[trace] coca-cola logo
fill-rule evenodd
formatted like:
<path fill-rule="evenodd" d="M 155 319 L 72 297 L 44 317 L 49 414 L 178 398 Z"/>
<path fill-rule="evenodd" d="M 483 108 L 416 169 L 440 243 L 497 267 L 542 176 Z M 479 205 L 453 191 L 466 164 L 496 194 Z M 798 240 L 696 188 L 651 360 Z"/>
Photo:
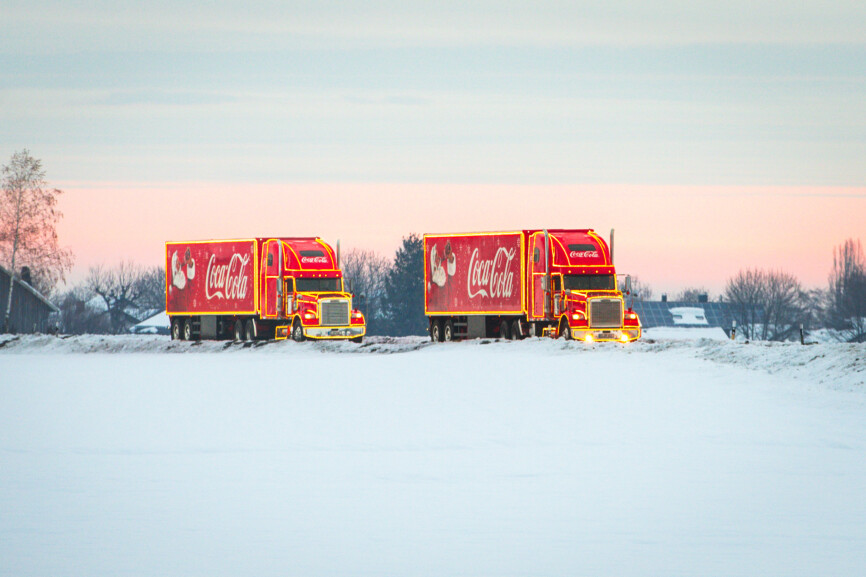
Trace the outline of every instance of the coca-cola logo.
<path fill-rule="evenodd" d="M 319 256 L 317 257 L 302 257 L 301 260 L 302 263 L 309 263 L 326 264 L 329 262 L 325 256 Z"/>
<path fill-rule="evenodd" d="M 241 300 L 246 298 L 248 287 L 248 278 L 245 272 L 250 260 L 250 255 L 241 255 L 234 253 L 228 264 L 215 264 L 216 256 L 212 254 L 209 260 L 206 275 L 206 298 L 210 300 L 216 298 L 231 300 Z"/>
<path fill-rule="evenodd" d="M 474 249 L 470 259 L 467 283 L 467 291 L 470 298 L 481 296 L 488 298 L 507 298 L 512 296 L 514 288 L 514 274 L 510 266 L 517 253 L 515 248 L 507 249 L 500 246 L 492 259 L 478 259 L 478 248 Z"/>
<path fill-rule="evenodd" d="M 599 255 L 597 251 L 571 251 L 569 254 L 570 258 L 598 258 Z"/>

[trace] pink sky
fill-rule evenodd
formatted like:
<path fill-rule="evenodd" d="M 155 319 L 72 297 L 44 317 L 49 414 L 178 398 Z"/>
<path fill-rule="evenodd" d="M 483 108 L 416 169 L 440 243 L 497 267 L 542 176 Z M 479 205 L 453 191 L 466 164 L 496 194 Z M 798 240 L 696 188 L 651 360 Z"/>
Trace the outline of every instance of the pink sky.
<path fill-rule="evenodd" d="M 611 227 L 616 229 L 615 255 L 618 272 L 635 274 L 653 287 L 657 298 L 662 292 L 675 293 L 685 286 L 704 285 L 716 296 L 723 289 L 726 279 L 744 267 L 777 268 L 795 274 L 806 287 L 824 287 L 832 262 L 833 247 L 852 237 L 862 239 L 866 230 L 866 187 L 767 187 L 603 185 L 331 184 L 254 185 L 95 183 L 56 183 L 65 193 L 60 203 L 64 216 L 59 229 L 61 243 L 74 251 L 76 262 L 69 282 L 80 282 L 90 266 L 101 263 L 112 265 L 126 259 L 145 265 L 161 265 L 165 241 L 260 236 L 319 236 L 332 244 L 339 238 L 344 249 L 363 248 L 391 257 L 404 235 L 413 232 L 456 232 L 534 228 L 593 228 L 607 238 Z"/>

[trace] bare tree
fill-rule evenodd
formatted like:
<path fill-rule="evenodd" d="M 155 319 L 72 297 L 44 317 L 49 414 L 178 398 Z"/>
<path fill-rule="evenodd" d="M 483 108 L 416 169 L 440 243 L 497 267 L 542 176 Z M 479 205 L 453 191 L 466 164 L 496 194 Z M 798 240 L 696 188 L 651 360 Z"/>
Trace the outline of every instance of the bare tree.
<path fill-rule="evenodd" d="M 70 334 L 102 334 L 110 332 L 109 316 L 104 311 L 94 308 L 91 304 L 94 295 L 83 286 L 76 286 L 64 293 L 56 302 L 60 311 L 60 325 L 62 332 Z"/>
<path fill-rule="evenodd" d="M 63 214 L 56 208 L 58 197 L 62 191 L 48 187 L 41 161 L 30 156 L 29 151 L 25 149 L 13 154 L 9 164 L 2 166 L 2 192 L 0 196 L 0 256 L 10 272 L 10 285 L 3 323 L 3 332 L 8 331 L 13 299 L 14 281 L 23 265 L 31 270 L 33 284 L 45 294 L 49 294 L 70 268 L 72 263 L 71 251 L 59 248 L 56 226 Z"/>
<path fill-rule="evenodd" d="M 644 282 L 637 275 L 629 275 L 631 280 L 631 293 L 630 298 L 639 301 L 647 301 L 651 299 L 653 294 L 653 290 L 649 284 Z M 625 293 L 625 276 L 618 276 L 619 290 Z"/>
<path fill-rule="evenodd" d="M 86 284 L 87 290 L 102 299 L 109 320 L 110 332 L 117 333 L 125 332 L 134 321 L 141 320 L 132 315 L 139 310 L 139 302 L 142 286 L 141 279 L 143 272 L 141 268 L 133 263 L 125 261 L 110 269 L 101 265 L 89 268 Z"/>
<path fill-rule="evenodd" d="M 799 324 L 808 322 L 808 310 L 806 305 L 809 295 L 802 288 L 799 282 L 793 275 L 780 271 L 769 271 L 747 269 L 728 280 L 725 292 L 725 300 L 731 304 L 738 324 L 738 329 L 745 338 L 767 340 L 784 340 L 794 335 L 799 328 Z"/>
<path fill-rule="evenodd" d="M 747 339 L 755 338 L 755 329 L 761 321 L 763 315 L 762 304 L 765 298 L 764 271 L 748 269 L 739 271 L 735 276 L 728 280 L 725 291 L 725 298 L 732 306 L 740 333 Z"/>
<path fill-rule="evenodd" d="M 157 312 L 165 310 L 166 273 L 164 267 L 160 266 L 155 266 L 141 270 L 137 282 L 136 292 L 138 296 L 136 306 L 146 312 Z"/>
<path fill-rule="evenodd" d="M 840 246 L 834 248 L 833 268 L 829 277 L 829 293 L 828 298 L 829 320 L 832 327 L 840 330 L 846 340 L 861 341 L 866 337 L 866 262 L 860 240 L 848 239 Z"/>
<path fill-rule="evenodd" d="M 356 305 L 361 309 L 366 318 L 368 334 L 377 334 L 381 326 L 381 309 L 385 288 L 385 280 L 387 276 L 390 264 L 385 258 L 372 251 L 356 249 L 352 249 L 343 255 L 341 264 L 344 276 L 347 282 L 355 296 Z"/>

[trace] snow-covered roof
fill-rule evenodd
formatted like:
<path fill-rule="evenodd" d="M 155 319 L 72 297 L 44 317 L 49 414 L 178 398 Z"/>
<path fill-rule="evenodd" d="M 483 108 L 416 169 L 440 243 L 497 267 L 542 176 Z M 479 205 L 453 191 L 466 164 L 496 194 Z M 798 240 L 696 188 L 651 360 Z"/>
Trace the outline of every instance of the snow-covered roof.
<path fill-rule="evenodd" d="M 50 308 L 52 312 L 59 312 L 60 309 L 29 284 L 20 278 L 16 278 L 16 283 L 22 288 L 28 291 Z M 8 270 L 4 267 L 0 265 L 0 272 L 4 273 L 7 276 L 11 276 Z"/>

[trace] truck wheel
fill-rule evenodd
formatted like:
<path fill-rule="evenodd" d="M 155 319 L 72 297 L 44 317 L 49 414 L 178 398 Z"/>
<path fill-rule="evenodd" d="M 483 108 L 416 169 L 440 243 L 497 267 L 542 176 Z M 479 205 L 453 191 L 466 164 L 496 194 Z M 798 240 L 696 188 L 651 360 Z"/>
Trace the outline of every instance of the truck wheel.
<path fill-rule="evenodd" d="M 445 322 L 443 330 L 443 340 L 446 342 L 451 342 L 454 340 L 453 323 L 450 319 Z"/>
<path fill-rule="evenodd" d="M 507 320 L 502 320 L 500 326 L 500 338 L 504 340 L 509 340 L 511 337 L 509 329 L 509 325 Z"/>
<path fill-rule="evenodd" d="M 430 333 L 432 342 L 442 342 L 443 339 L 441 322 L 438 320 L 433 320 L 431 323 Z"/>
<path fill-rule="evenodd" d="M 359 344 L 362 344 L 363 342 L 363 337 L 359 336 L 351 339 L 351 342 Z"/>
<path fill-rule="evenodd" d="M 257 332 L 257 328 L 256 324 L 255 319 L 251 318 L 246 321 L 246 327 L 245 336 L 247 341 L 255 341 L 258 337 Z"/>
<path fill-rule="evenodd" d="M 182 324 L 180 320 L 176 318 L 172 319 L 171 326 L 171 340 L 181 340 L 183 335 L 182 334 Z"/>
<path fill-rule="evenodd" d="M 566 320 L 563 319 L 560 326 L 560 336 L 565 340 L 571 340 L 572 338 L 571 330 Z"/>
<path fill-rule="evenodd" d="M 185 320 L 183 327 L 183 339 L 189 341 L 193 340 L 192 318 L 190 317 Z"/>
<path fill-rule="evenodd" d="M 301 323 L 299 319 L 295 319 L 293 326 L 292 333 L 292 338 L 297 342 L 303 342 L 305 339 Z"/>
<path fill-rule="evenodd" d="M 240 319 L 236 319 L 234 322 L 234 326 L 233 330 L 234 336 L 234 341 L 239 342 L 244 340 L 244 334 L 243 321 Z"/>

